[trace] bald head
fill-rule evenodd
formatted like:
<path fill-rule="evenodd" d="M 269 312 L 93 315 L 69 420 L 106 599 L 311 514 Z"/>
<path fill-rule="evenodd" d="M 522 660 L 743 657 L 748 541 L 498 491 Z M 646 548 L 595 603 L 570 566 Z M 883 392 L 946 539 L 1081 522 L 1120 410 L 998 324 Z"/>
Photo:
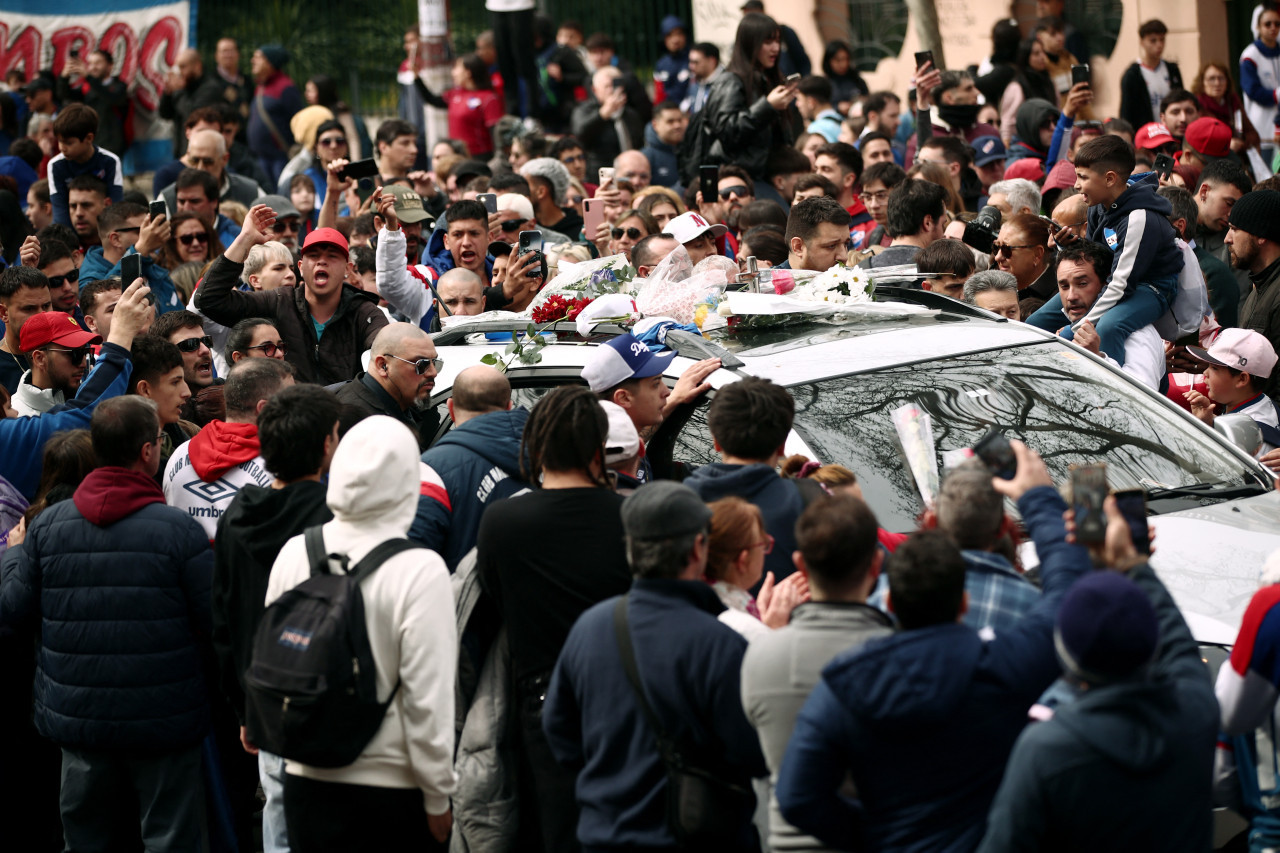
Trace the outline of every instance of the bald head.
<path fill-rule="evenodd" d="M 505 375 L 489 365 L 477 365 L 461 371 L 454 382 L 452 397 L 449 402 L 449 412 L 456 426 L 475 417 L 492 412 L 511 409 L 511 386 Z"/>
<path fill-rule="evenodd" d="M 198 51 L 193 48 L 186 48 L 180 52 L 175 63 L 178 73 L 189 83 L 200 79 L 203 75 L 203 61 Z"/>
<path fill-rule="evenodd" d="M 406 341 L 417 341 L 430 336 L 416 325 L 403 322 L 389 323 L 376 336 L 370 348 L 375 355 L 389 354 L 394 355 L 401 355 L 401 349 Z"/>
<path fill-rule="evenodd" d="M 651 171 L 650 164 L 646 156 L 638 150 L 631 149 L 620 153 L 615 159 L 613 164 L 618 178 L 629 181 L 637 192 L 649 186 L 651 181 Z"/>
<path fill-rule="evenodd" d="M 439 300 L 450 315 L 469 316 L 478 315 L 484 311 L 484 282 L 476 273 L 463 268 L 457 267 L 444 273 L 436 284 L 436 290 Z"/>
<path fill-rule="evenodd" d="M 181 161 L 186 165 L 209 173 L 221 182 L 223 174 L 228 158 L 228 153 L 225 139 L 219 131 L 211 129 L 202 129 L 193 132 L 189 137 L 187 150 Z"/>
<path fill-rule="evenodd" d="M 1059 224 L 1070 228 L 1079 237 L 1084 237 L 1087 230 L 1088 205 L 1083 194 L 1075 194 L 1059 202 L 1053 209 L 1051 218 Z"/>
<path fill-rule="evenodd" d="M 622 76 L 620 71 L 616 67 L 610 66 L 605 66 L 593 73 L 592 80 L 592 89 L 596 99 L 602 102 L 608 97 L 612 90 L 614 80 Z"/>

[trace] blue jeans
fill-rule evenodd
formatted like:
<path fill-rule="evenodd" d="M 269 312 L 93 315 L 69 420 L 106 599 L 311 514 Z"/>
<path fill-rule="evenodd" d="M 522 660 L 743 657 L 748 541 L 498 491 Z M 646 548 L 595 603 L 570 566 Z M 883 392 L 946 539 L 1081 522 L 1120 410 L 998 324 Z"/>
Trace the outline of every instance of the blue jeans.
<path fill-rule="evenodd" d="M 1179 277 L 1175 275 L 1140 283 L 1127 293 L 1094 324 L 1100 339 L 1100 350 L 1122 367 L 1125 360 L 1125 342 L 1131 333 L 1156 321 L 1168 310 L 1177 291 Z M 1074 340 L 1074 330 L 1070 322 L 1063 328 L 1064 316 L 1060 295 L 1056 294 L 1025 321 L 1033 326 L 1057 333 L 1066 340 Z"/>
<path fill-rule="evenodd" d="M 284 809 L 284 793 L 285 763 L 283 758 L 260 749 L 258 757 L 261 784 L 266 800 L 263 812 L 263 845 L 264 853 L 286 853 L 290 850 L 286 828 Z"/>

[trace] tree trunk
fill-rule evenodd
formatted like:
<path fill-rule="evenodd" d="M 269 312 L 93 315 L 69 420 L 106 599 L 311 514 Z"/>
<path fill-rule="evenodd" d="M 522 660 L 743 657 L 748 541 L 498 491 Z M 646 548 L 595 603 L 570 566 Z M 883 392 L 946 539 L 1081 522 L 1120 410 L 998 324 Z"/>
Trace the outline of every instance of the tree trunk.
<path fill-rule="evenodd" d="M 938 16 L 934 0 L 906 0 L 906 4 L 914 22 L 921 50 L 932 50 L 934 58 L 934 67 L 946 70 L 943 41 L 939 31 Z"/>

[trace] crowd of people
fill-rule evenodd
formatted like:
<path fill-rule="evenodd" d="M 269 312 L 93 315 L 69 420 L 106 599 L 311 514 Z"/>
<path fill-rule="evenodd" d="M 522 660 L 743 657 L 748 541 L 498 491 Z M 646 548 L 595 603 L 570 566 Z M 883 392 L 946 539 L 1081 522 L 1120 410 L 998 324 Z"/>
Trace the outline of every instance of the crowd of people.
<path fill-rule="evenodd" d="M 493 27 L 452 63 L 450 87 L 433 92 L 416 26 L 405 30 L 398 118 L 354 114 L 325 74 L 296 85 L 282 45 L 255 48 L 246 75 L 236 40 L 179 52 L 158 109 L 174 125 L 173 160 L 146 176 L 123 174 L 129 93 L 101 48 L 52 71 L 11 72 L 0 95 L 0 405 L 0 708 L 15 742 L 0 775 L 0 804 L 36 850 L 329 851 L 405 848 L 497 851 L 1211 849 L 1213 807 L 1231 804 L 1251 822 L 1249 850 L 1280 846 L 1271 725 L 1280 682 L 1274 663 L 1280 575 L 1269 565 L 1215 687 L 1185 621 L 1111 498 L 1104 541 L 1085 545 L 1040 456 L 1017 441 L 1011 480 L 971 461 L 949 470 L 915 531 L 883 530 L 851 469 L 784 453 L 796 410 L 788 389 L 754 377 L 721 385 L 706 412 L 719 461 L 669 481 L 645 453 L 654 431 L 708 393 L 719 359 L 700 360 L 668 385 L 672 353 L 626 333 L 597 342 L 577 383 L 514 406 L 511 379 L 486 363 L 455 374 L 444 413 L 430 403 L 443 363 L 432 337 L 453 317 L 528 310 L 560 265 L 619 255 L 641 280 L 674 257 L 731 268 L 755 288 L 761 271 L 909 270 L 930 304 L 1026 323 L 1075 342 L 1204 421 L 1244 414 L 1259 426 L 1258 460 L 1280 473 L 1280 177 L 1275 177 L 1280 6 L 1264 0 L 1240 63 L 1204 62 L 1186 90 L 1158 19 L 1140 25 L 1140 54 L 1119 82 L 1118 116 L 1099 114 L 1084 40 L 1055 0 L 1037 0 L 1037 19 L 996 23 L 989 60 L 963 71 L 920 62 L 908 92 L 870 91 L 846 42 L 832 41 L 814 63 L 793 31 L 747 0 L 729 56 L 671 15 L 660 22 L 661 57 L 642 80 L 608 35 L 538 15 L 531 0 L 489 0 Z M 447 112 L 448 136 L 428 146 L 427 106 Z M 1024 570 L 1022 540 L 1034 542 L 1039 566 Z"/>

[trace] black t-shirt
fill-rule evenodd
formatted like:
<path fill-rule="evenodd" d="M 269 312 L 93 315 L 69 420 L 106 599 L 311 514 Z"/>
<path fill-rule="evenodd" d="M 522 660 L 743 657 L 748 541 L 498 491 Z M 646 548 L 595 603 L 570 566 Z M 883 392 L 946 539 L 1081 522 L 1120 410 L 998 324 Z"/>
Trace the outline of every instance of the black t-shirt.
<path fill-rule="evenodd" d="M 594 604 L 629 590 L 632 577 L 626 559 L 620 511 L 623 497 L 600 488 L 536 490 L 492 505 L 483 515 L 477 539 L 477 567 L 482 588 L 495 600 L 506 626 L 516 682 L 550 672 L 578 615 Z"/>
<path fill-rule="evenodd" d="M 0 351 L 0 385 L 4 386 L 11 395 L 16 391 L 21 378 L 25 371 L 30 369 L 29 361 L 23 355 L 15 355 L 5 351 Z"/>

